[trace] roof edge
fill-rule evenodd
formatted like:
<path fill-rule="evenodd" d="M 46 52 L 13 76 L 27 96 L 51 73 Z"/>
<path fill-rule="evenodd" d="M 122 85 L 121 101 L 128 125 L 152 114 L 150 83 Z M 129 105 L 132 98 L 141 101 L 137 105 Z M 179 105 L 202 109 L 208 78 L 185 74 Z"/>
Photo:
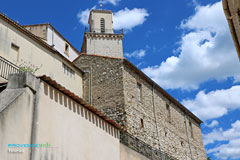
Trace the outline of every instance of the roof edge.
<path fill-rule="evenodd" d="M 62 39 L 63 37 L 63 40 L 67 42 L 73 49 L 76 53 L 77 51 L 77 54 L 80 54 L 80 51 L 73 46 L 59 31 L 50 23 L 42 23 L 38 24 L 34 24 L 26 25 L 22 25 L 22 27 L 25 27 L 23 28 L 30 26 L 45 26 L 43 25 L 50 26 Z"/>
<path fill-rule="evenodd" d="M 222 0 L 222 4 L 224 12 L 225 15 L 228 22 L 228 24 L 232 37 L 238 56 L 240 62 L 240 42 L 239 42 L 237 34 L 235 28 L 234 24 L 232 18 L 233 20 L 232 16 L 229 6 L 228 1 L 226 0 Z"/>
<path fill-rule="evenodd" d="M 111 119 L 100 111 L 93 106 L 89 104 L 81 98 L 76 95 L 72 92 L 61 85 L 54 80 L 49 77 L 45 75 L 38 77 L 39 78 L 43 81 L 50 85 L 59 91 L 71 98 L 80 104 L 88 110 L 93 113 L 97 115 L 101 118 L 109 123 L 113 126 L 120 130 L 125 131 L 125 129 L 120 125 L 118 123 Z"/>
<path fill-rule="evenodd" d="M 125 64 L 130 66 L 135 72 L 144 78 L 147 82 L 156 87 L 157 90 L 158 88 L 158 91 L 168 98 L 170 102 L 174 103 L 177 106 L 185 113 L 187 114 L 197 122 L 200 124 L 204 122 L 201 120 L 189 110 L 179 102 L 166 91 L 162 88 L 155 82 L 144 73 L 140 70 L 138 68 L 125 58 L 120 58 L 104 56 L 91 54 L 91 55 L 85 53 L 81 53 L 73 62 L 74 62 L 80 58 L 82 56 L 90 56 L 104 58 L 119 60 L 122 60 L 122 63 L 126 63 Z"/>
<path fill-rule="evenodd" d="M 173 103 L 181 109 L 183 110 L 183 112 L 187 114 L 195 120 L 200 124 L 204 122 L 201 120 L 195 115 L 179 102 L 166 91 L 150 78 L 144 73 L 140 70 L 138 68 L 125 58 L 123 62 L 131 67 L 139 74 L 148 82 L 154 86 L 165 96 L 169 99 L 169 101 Z"/>
<path fill-rule="evenodd" d="M 74 67 L 79 71 L 82 73 L 84 72 L 78 68 L 73 64 L 72 63 L 71 61 L 66 58 L 55 49 L 51 46 L 45 42 L 40 38 L 26 29 L 24 27 L 17 23 L 13 20 L 8 17 L 1 12 L 0 13 L 0 18 L 7 23 L 8 23 L 18 30 L 19 31 L 23 33 L 23 34 L 31 39 L 41 46 L 45 48 L 54 54 L 58 53 L 56 54 L 61 57 L 64 61 L 69 63 L 73 65 L 71 66 Z"/>

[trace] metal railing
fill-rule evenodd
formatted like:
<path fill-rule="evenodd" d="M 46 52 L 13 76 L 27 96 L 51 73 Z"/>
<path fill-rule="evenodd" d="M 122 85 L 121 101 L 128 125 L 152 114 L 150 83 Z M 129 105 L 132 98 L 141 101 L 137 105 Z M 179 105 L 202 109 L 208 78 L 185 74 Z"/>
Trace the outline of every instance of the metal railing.
<path fill-rule="evenodd" d="M 19 67 L 14 64 L 11 62 L 0 56 L 0 77 L 1 77 L 7 80 L 9 75 L 15 73 L 19 73 Z"/>
<path fill-rule="evenodd" d="M 144 142 L 132 135 L 126 132 L 121 131 L 120 138 L 120 142 L 125 145 L 139 153 L 143 155 L 152 160 L 176 160 L 178 159 L 174 158 L 168 154 L 164 152 L 154 148 L 148 144 Z"/>
<path fill-rule="evenodd" d="M 85 32 L 97 33 L 104 33 L 108 34 L 106 33 L 119 34 L 124 34 L 124 33 L 123 29 L 119 30 L 111 29 L 105 29 L 104 32 L 102 32 L 102 30 L 101 29 L 97 29 L 95 28 L 90 30 L 88 27 L 85 27 Z"/>

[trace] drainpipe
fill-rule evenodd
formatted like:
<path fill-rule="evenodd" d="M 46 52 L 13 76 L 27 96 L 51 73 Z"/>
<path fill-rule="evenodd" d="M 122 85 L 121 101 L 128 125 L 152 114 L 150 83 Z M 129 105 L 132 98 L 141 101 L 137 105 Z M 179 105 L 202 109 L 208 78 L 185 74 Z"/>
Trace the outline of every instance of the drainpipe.
<path fill-rule="evenodd" d="M 188 129 L 186 119 L 186 114 L 184 111 L 184 120 L 186 132 L 188 143 L 191 157 L 192 160 L 194 160 L 193 157 L 191 147 L 188 133 Z"/>
<path fill-rule="evenodd" d="M 155 102 L 154 95 L 155 87 L 154 89 L 155 85 L 153 83 L 152 88 L 152 100 L 153 106 L 154 118 L 156 126 L 157 137 L 158 139 L 158 144 L 160 152 L 160 158 L 162 158 L 161 147 L 160 143 L 160 139 L 158 129 L 157 121 L 155 109 Z"/>
<path fill-rule="evenodd" d="M 32 125 L 31 140 L 31 144 L 36 144 L 37 142 L 36 143 L 37 132 L 38 118 L 38 114 L 39 110 L 38 112 L 39 97 L 40 91 L 39 93 L 40 87 L 40 81 L 38 78 L 38 82 L 36 92 L 35 94 L 33 108 L 34 106 L 33 111 L 33 116 Z M 30 156 L 30 160 L 34 160 L 35 154 L 36 149 L 35 151 L 35 149 L 31 148 Z"/>
<path fill-rule="evenodd" d="M 92 64 L 89 71 L 86 71 L 84 72 L 89 74 L 89 78 L 88 83 L 89 81 L 88 86 L 89 90 L 88 101 L 89 104 L 92 104 L 92 87 L 91 89 L 92 83 L 92 73 L 91 75 L 92 71 Z"/>

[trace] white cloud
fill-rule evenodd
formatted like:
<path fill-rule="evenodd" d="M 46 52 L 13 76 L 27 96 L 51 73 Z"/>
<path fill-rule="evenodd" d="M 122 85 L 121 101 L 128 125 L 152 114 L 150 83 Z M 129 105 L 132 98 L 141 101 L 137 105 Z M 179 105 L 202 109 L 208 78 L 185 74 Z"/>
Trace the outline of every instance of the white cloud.
<path fill-rule="evenodd" d="M 113 5 L 117 5 L 121 0 L 100 0 L 99 3 L 104 4 L 105 4 L 109 3 Z"/>
<path fill-rule="evenodd" d="M 188 108 L 201 119 L 203 120 L 207 120 L 221 117 L 226 114 L 230 111 L 232 110 L 239 109 L 240 107 L 240 99 L 239 101 L 240 93 L 240 85 L 237 85 L 233 86 L 229 89 L 223 90 L 225 89 L 213 91 L 208 93 L 205 93 L 205 91 L 200 91 L 193 100 L 183 100 L 182 103 L 184 105 Z"/>
<path fill-rule="evenodd" d="M 207 124 L 205 121 L 205 126 L 209 127 L 210 128 L 214 128 L 212 127 L 218 126 L 219 122 L 217 120 L 213 120 L 210 124 Z"/>
<path fill-rule="evenodd" d="M 146 52 L 146 50 L 141 49 L 139 50 L 135 50 L 134 52 L 130 53 L 125 53 L 125 56 L 129 58 L 133 57 L 136 58 L 140 59 L 141 58 L 145 56 Z"/>
<path fill-rule="evenodd" d="M 131 9 L 126 8 L 124 9 L 119 11 L 115 13 L 113 18 L 114 24 L 113 22 L 114 29 L 118 30 L 122 29 L 127 30 L 131 30 L 135 27 L 143 24 L 149 15 L 146 9 L 137 8 Z M 89 12 L 90 14 L 91 9 L 88 8 L 87 9 L 82 11 L 80 10 L 77 15 L 77 17 L 79 21 L 82 25 L 87 26 L 88 24 Z M 92 9 L 95 9 L 96 7 L 95 5 Z"/>
<path fill-rule="evenodd" d="M 155 66 L 150 66 L 142 70 L 155 81 L 163 87 L 167 89 L 174 89 L 179 88 L 189 90 L 198 89 L 200 84 L 209 80 L 215 80 L 222 81 L 232 76 L 235 82 L 240 81 L 240 66 L 228 27 L 222 8 L 221 2 L 218 2 L 212 5 L 202 6 L 197 6 L 195 14 L 182 22 L 180 28 L 187 34 L 183 34 L 180 43 L 179 41 L 180 47 L 176 50 L 180 54 L 177 56 L 172 56 L 168 58 L 160 64 Z"/>
<path fill-rule="evenodd" d="M 146 19 L 149 15 L 146 9 L 136 8 L 135 8 L 131 10 L 127 8 L 124 9 L 119 11 L 115 13 L 114 14 L 114 29 L 120 30 L 118 29 L 132 30 L 132 28 L 137 27 L 135 26 L 142 25 L 145 21 Z"/>
<path fill-rule="evenodd" d="M 82 10 L 79 11 L 77 15 L 77 17 L 79 21 L 79 23 L 84 24 L 82 25 L 87 26 L 88 25 L 88 21 L 90 12 L 92 9 L 96 9 L 96 6 L 93 6 L 91 9 L 87 8 L 87 9 L 82 11 Z"/>
<path fill-rule="evenodd" d="M 229 159 L 227 158 L 235 159 L 239 159 L 240 157 L 240 121 L 238 120 L 230 126 L 232 126 L 233 127 L 229 129 L 224 131 L 220 128 L 221 129 L 215 129 L 211 132 L 205 135 L 203 135 L 203 139 L 205 144 L 206 145 L 217 142 L 223 142 L 225 143 L 208 150 L 207 149 L 207 153 L 212 153 L 219 159 Z"/>

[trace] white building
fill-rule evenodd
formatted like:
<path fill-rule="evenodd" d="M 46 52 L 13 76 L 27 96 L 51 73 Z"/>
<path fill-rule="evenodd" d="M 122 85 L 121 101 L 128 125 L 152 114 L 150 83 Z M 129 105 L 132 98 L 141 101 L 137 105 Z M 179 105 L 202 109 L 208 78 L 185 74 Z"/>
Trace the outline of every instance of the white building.
<path fill-rule="evenodd" d="M 71 61 L 72 61 L 79 55 L 79 51 L 58 32 L 52 25 L 48 23 L 43 23 L 45 24 L 26 25 L 22 26 L 31 32 L 32 33 L 39 37 L 44 41 L 55 49 L 60 53 L 66 58 Z"/>

